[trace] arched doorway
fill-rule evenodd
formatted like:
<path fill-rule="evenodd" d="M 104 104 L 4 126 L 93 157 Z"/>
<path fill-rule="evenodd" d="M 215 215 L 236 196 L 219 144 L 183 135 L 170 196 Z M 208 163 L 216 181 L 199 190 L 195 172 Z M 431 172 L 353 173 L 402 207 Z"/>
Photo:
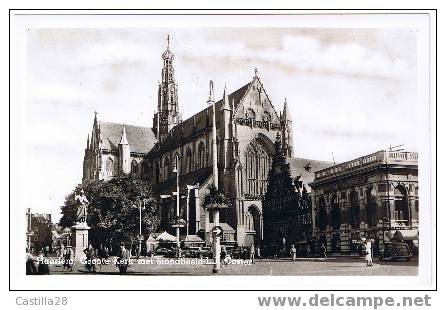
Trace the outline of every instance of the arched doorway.
<path fill-rule="evenodd" d="M 246 231 L 245 246 L 249 246 L 253 243 L 256 245 L 260 245 L 262 238 L 262 216 L 257 206 L 251 205 L 248 209 L 246 216 Z"/>

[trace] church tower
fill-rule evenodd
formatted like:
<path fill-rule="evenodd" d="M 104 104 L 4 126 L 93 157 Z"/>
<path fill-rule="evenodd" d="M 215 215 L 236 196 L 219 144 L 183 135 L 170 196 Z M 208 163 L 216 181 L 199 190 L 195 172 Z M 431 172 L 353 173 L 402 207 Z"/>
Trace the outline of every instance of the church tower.
<path fill-rule="evenodd" d="M 175 81 L 173 63 L 174 56 L 170 49 L 170 38 L 168 34 L 167 39 L 167 49 L 162 55 L 163 63 L 163 67 L 161 75 L 161 81 L 159 82 L 158 97 L 158 104 L 156 112 L 153 119 L 153 129 L 156 136 L 160 141 L 164 141 L 172 128 L 182 122 L 179 111 L 178 102 L 178 85 Z"/>
<path fill-rule="evenodd" d="M 292 120 L 288 106 L 286 98 L 285 99 L 284 106 L 282 115 L 281 119 L 282 123 L 282 138 L 283 152 L 285 156 L 289 157 L 293 157 L 294 152 L 293 143 L 293 135 Z"/>

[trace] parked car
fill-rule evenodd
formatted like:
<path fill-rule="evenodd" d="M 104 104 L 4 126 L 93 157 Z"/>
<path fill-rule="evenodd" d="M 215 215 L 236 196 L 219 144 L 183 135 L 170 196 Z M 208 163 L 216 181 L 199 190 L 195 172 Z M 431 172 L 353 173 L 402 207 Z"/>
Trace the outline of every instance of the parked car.
<path fill-rule="evenodd" d="M 412 256 L 409 246 L 405 243 L 403 242 L 386 242 L 384 245 L 384 249 L 380 251 L 379 258 L 381 260 L 390 260 L 388 261 L 401 260 L 409 261 Z"/>
<path fill-rule="evenodd" d="M 201 251 L 200 247 L 189 247 L 183 250 L 183 256 L 189 258 L 199 258 L 200 256 Z"/>
<path fill-rule="evenodd" d="M 160 247 L 162 248 L 157 248 L 155 252 L 156 255 L 167 256 L 172 252 L 173 252 L 172 250 L 165 248 L 164 248 Z"/>
<path fill-rule="evenodd" d="M 213 257 L 213 253 L 212 248 L 208 247 L 202 247 L 199 252 L 199 257 L 202 258 L 211 258 Z"/>

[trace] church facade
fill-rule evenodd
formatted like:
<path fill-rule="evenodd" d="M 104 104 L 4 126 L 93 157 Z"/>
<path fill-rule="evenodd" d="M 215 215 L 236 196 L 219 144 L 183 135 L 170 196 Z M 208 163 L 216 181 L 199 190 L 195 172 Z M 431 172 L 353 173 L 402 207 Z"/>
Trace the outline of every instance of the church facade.
<path fill-rule="evenodd" d="M 295 152 L 293 144 L 293 122 L 286 99 L 282 111 L 276 111 L 256 70 L 252 79 L 235 91 L 224 90 L 223 94 L 214 94 L 212 83 L 210 83 L 208 98 L 203 98 L 203 109 L 186 120 L 182 120 L 178 95 L 178 84 L 175 78 L 174 65 L 174 56 L 168 45 L 162 56 L 163 65 L 158 90 L 157 109 L 153 118 L 151 127 L 141 127 L 124 124 L 101 122 L 95 113 L 92 132 L 88 137 L 84 156 L 83 181 L 109 178 L 118 173 L 130 173 L 136 176 L 150 180 L 161 202 L 161 230 L 171 231 L 171 223 L 175 208 L 175 201 L 172 193 L 176 191 L 178 176 L 181 216 L 186 222 L 186 227 L 181 230 L 183 235 L 201 235 L 209 242 L 209 232 L 212 227 L 212 215 L 202 207 L 202 201 L 213 178 L 213 146 L 212 132 L 214 111 L 215 118 L 219 188 L 223 189 L 232 201 L 231 206 L 220 214 L 220 225 L 224 228 L 223 242 L 247 246 L 253 243 L 261 245 L 264 239 L 262 201 L 267 188 L 267 180 L 274 151 L 274 142 L 279 136 L 282 151 L 290 165 L 292 177 L 300 179 L 299 183 L 302 187 L 313 180 L 315 171 L 328 167 L 329 163 L 297 158 L 293 157 Z"/>

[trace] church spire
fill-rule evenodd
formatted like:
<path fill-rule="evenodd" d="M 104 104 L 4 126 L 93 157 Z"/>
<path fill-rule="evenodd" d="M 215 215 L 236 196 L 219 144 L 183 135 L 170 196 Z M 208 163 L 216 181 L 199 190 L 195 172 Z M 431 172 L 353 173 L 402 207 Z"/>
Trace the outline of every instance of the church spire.
<path fill-rule="evenodd" d="M 282 137 L 284 154 L 288 157 L 292 157 L 294 155 L 293 140 L 293 123 L 286 98 L 285 97 L 283 112 L 281 115 L 282 131 Z"/>
<path fill-rule="evenodd" d="M 178 101 L 178 86 L 175 80 L 174 69 L 173 65 L 174 55 L 171 50 L 170 45 L 170 35 L 167 35 L 167 46 L 162 55 L 163 62 L 163 66 L 161 74 L 161 79 L 158 84 L 158 108 L 156 113 L 153 118 L 153 129 L 159 140 L 164 140 L 167 136 L 172 128 L 181 122 L 181 116 L 179 112 Z"/>

